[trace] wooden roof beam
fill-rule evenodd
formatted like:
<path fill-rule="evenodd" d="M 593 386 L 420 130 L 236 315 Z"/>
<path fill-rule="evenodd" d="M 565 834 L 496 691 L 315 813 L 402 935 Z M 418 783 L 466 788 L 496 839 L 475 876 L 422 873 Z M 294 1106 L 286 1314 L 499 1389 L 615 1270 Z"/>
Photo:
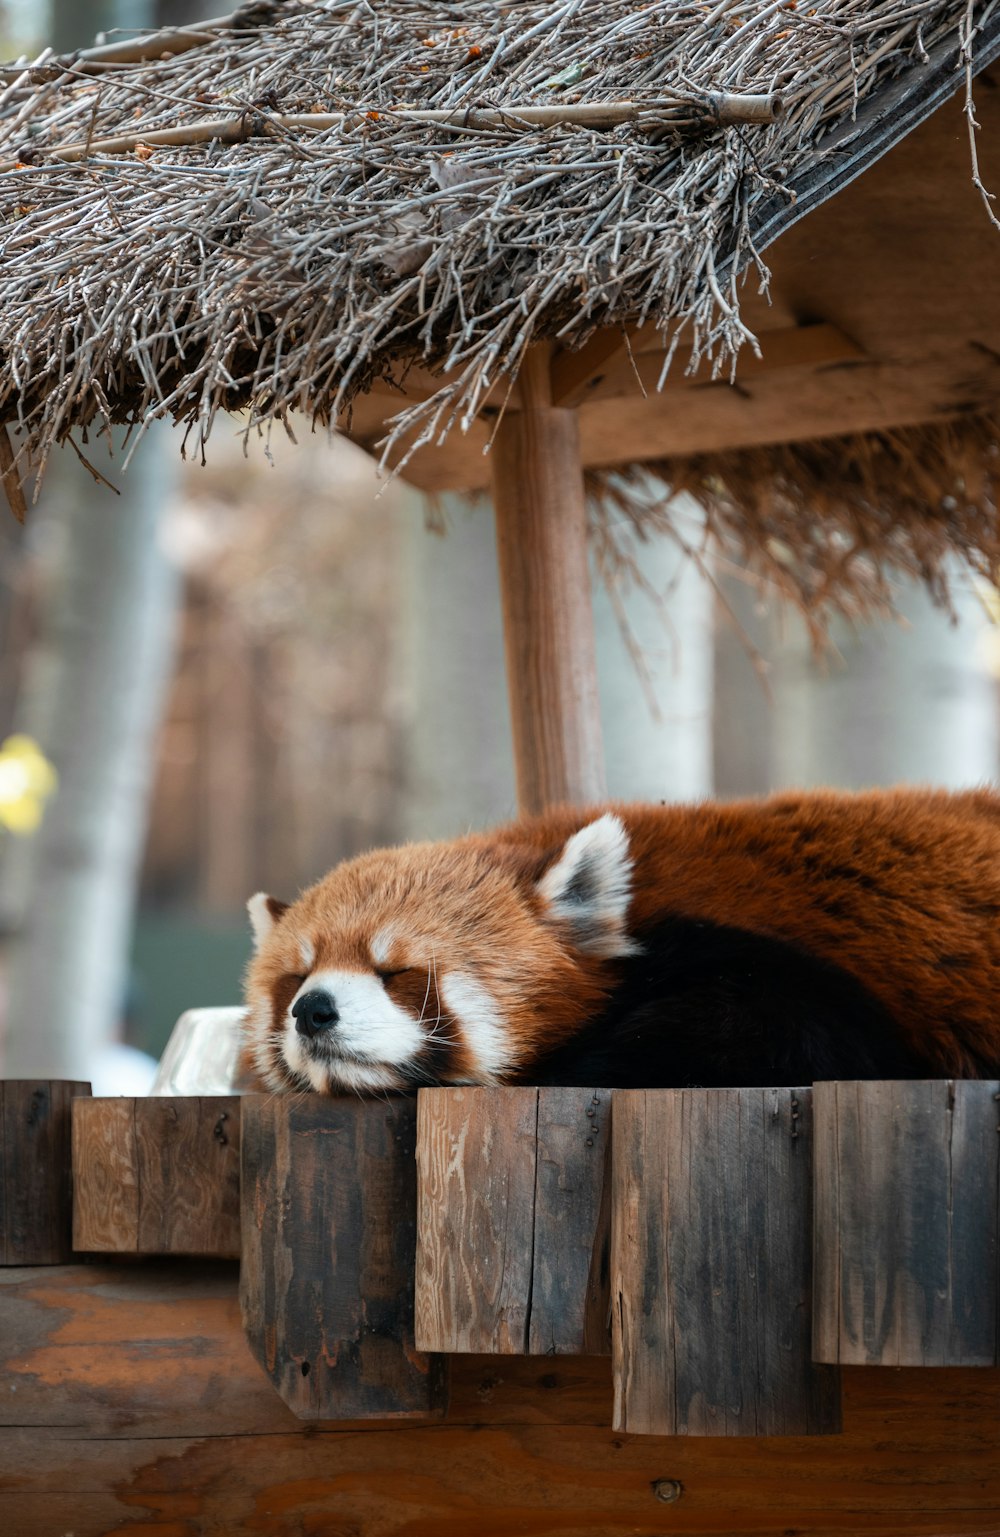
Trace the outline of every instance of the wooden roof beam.
<path fill-rule="evenodd" d="M 613 327 L 595 333 L 582 349 L 557 353 L 552 366 L 552 394 L 555 405 L 576 406 L 597 395 L 632 393 L 649 395 L 657 392 L 664 359 L 662 334 L 651 323 L 629 333 L 626 345 L 625 333 Z M 760 333 L 760 357 L 746 347 L 738 360 L 736 380 L 757 376 L 775 369 L 802 366 L 816 367 L 863 358 L 863 349 L 835 325 L 819 322 L 782 328 Z M 678 361 L 663 386 L 667 391 L 712 380 L 712 364 L 706 360 L 692 373 L 684 372 Z"/>

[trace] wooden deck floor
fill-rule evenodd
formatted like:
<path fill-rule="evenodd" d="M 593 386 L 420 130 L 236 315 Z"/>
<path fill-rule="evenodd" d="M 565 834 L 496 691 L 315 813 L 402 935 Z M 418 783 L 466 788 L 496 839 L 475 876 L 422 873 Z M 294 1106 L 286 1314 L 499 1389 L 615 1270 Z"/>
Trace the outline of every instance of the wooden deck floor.
<path fill-rule="evenodd" d="M 620 1537 L 660 1533 L 811 1537 L 848 1533 L 923 1534 L 927 1537 L 1000 1533 L 1000 1369 L 845 1368 L 842 1436 L 755 1440 L 634 1437 L 611 1432 L 611 1362 L 605 1358 L 454 1357 L 449 1414 L 436 1424 L 307 1425 L 294 1418 L 251 1357 L 240 1322 L 234 1262 L 125 1261 L 0 1271 L 0 1528 L 7 1537 L 72 1537 L 157 1533 L 161 1537 L 501 1537 Z M 679 1497 L 665 1503 L 653 1487 L 661 1480 L 681 1485 Z"/>

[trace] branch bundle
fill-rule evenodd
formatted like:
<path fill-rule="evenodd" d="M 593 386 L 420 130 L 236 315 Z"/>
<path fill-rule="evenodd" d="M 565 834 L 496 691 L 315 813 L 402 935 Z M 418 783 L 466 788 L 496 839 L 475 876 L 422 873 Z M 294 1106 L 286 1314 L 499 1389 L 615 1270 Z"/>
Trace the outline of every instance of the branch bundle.
<path fill-rule="evenodd" d="M 0 210 L 0 420 L 18 424 L 23 452 L 40 460 L 75 427 L 169 415 L 186 424 L 201 449 L 219 412 L 245 408 L 250 429 L 296 411 L 328 424 L 378 378 L 400 380 L 414 361 L 448 377 L 436 394 L 399 414 L 390 441 L 430 442 L 472 419 L 494 386 L 513 376 L 533 339 L 579 346 L 597 326 L 655 323 L 669 355 L 679 346 L 724 373 L 751 336 L 739 313 L 739 275 L 768 273 L 754 243 L 754 216 L 822 152 L 823 142 L 869 97 L 937 51 L 954 49 L 957 85 L 976 37 L 965 0 L 600 0 L 442 0 L 269 0 L 150 49 L 141 43 L 7 71 L 0 88 Z"/>

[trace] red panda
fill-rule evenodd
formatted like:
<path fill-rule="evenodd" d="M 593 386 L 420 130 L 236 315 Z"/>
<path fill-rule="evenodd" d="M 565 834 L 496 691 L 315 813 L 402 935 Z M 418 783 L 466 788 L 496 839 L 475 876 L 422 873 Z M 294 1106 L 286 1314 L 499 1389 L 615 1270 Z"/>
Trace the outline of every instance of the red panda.
<path fill-rule="evenodd" d="M 824 1078 L 1000 1075 L 1000 795 L 990 792 L 899 791 L 792 793 L 753 803 L 565 808 L 450 842 L 417 844 L 365 854 L 339 866 L 289 905 L 259 893 L 248 903 L 257 945 L 247 976 L 247 1059 L 269 1088 L 377 1092 L 429 1084 L 565 1083 L 625 1086 L 796 1084 Z"/>

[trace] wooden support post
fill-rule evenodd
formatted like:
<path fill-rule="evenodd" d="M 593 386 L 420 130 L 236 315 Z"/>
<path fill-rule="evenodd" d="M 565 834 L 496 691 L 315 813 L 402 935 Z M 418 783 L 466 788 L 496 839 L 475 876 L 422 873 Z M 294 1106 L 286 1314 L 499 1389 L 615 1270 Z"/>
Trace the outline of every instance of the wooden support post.
<path fill-rule="evenodd" d="M 810 1357 L 811 1231 L 811 1092 L 807 1089 L 721 1089 L 715 1090 L 617 1091 L 614 1108 L 612 1199 L 612 1324 L 616 1430 L 663 1435 L 798 1435 L 836 1432 L 840 1427 L 839 1381 L 834 1368 L 813 1365 Z"/>
<path fill-rule="evenodd" d="M 386 1101 L 254 1095 L 243 1100 L 242 1251 L 240 1293 L 244 1327 L 252 1352 L 292 1411 L 302 1419 L 427 1418 L 444 1411 L 446 1401 L 445 1364 L 414 1349 L 413 1308 L 416 1212 L 415 1130 L 417 1105 L 411 1096 Z"/>
<path fill-rule="evenodd" d="M 559 802 L 591 803 L 606 795 L 597 681 L 582 465 L 576 412 L 551 406 L 548 346 L 540 344 L 528 352 L 518 378 L 523 410 L 507 412 L 498 426 L 491 455 L 508 682 L 519 803 L 523 812 L 537 812 Z"/>
<path fill-rule="evenodd" d="M 992 1366 L 1000 1363 L 998 1332 L 998 1165 L 1000 1161 L 998 1082 L 942 1081 L 835 1082 L 816 1084 L 814 1358 L 820 1361 L 901 1366 Z"/>
<path fill-rule="evenodd" d="M 71 1104 L 76 1097 L 90 1094 L 90 1084 L 61 1080 L 0 1080 L 0 1266 L 58 1265 L 68 1263 L 72 1257 Z"/>
<path fill-rule="evenodd" d="M 418 1347 L 427 1351 L 513 1354 L 604 1354 L 608 1352 L 609 1130 L 610 1093 L 582 1088 L 466 1088 L 420 1090 L 417 1140 L 418 1214 L 416 1333 Z"/>
<path fill-rule="evenodd" d="M 77 1101 L 73 1117 L 73 1167 L 74 1177 L 73 1246 L 77 1251 L 237 1258 L 240 1252 L 240 1098 L 233 1096 L 153 1098 L 97 1098 Z"/>

